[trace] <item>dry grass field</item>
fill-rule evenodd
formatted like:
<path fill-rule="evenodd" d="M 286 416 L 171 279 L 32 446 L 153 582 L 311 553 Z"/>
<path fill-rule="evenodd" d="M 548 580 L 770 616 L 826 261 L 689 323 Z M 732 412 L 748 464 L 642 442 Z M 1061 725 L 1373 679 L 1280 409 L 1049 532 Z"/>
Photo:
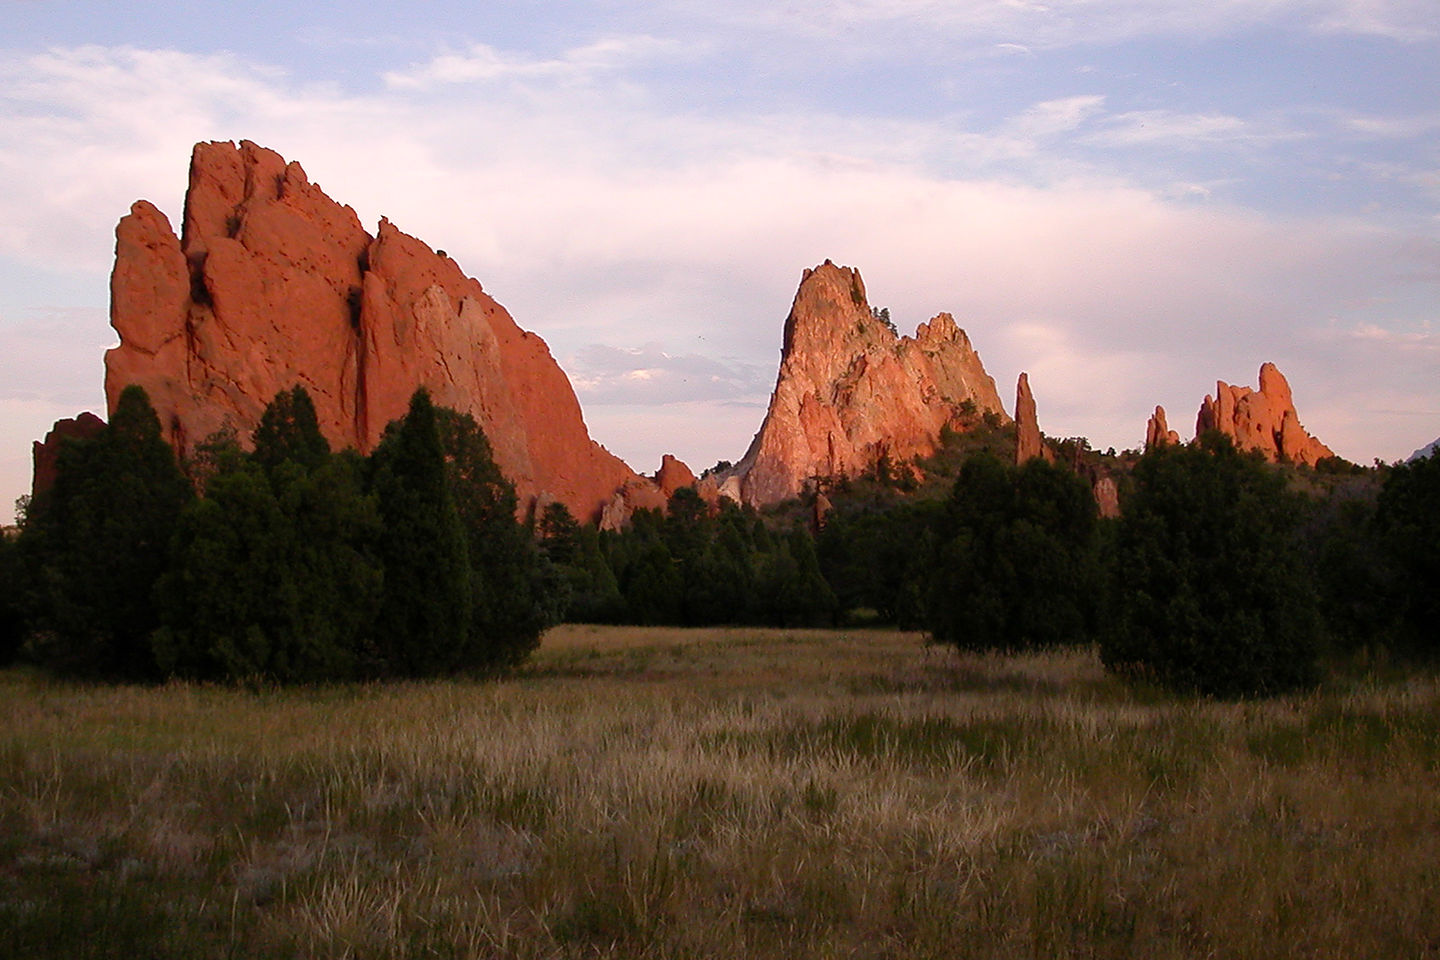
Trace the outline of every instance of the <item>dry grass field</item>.
<path fill-rule="evenodd" d="M 925 647 L 914 633 L 601 628 L 557 628 L 527 667 L 507 680 L 249 691 L 218 686 L 94 687 L 53 683 L 16 670 L 0 674 L 0 955 L 19 957 L 488 957 L 743 958 L 858 957 L 1419 957 L 1440 955 L 1440 681 L 1434 676 L 1337 679 L 1317 693 L 1252 704 L 1175 700 L 1116 684 L 1086 649 L 1020 657 L 967 656 Z"/>

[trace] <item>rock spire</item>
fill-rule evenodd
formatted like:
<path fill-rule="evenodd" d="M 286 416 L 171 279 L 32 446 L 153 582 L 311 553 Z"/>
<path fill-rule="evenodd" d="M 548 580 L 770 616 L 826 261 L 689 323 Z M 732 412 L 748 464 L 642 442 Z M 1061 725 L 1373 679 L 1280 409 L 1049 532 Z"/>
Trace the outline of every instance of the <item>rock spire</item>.
<path fill-rule="evenodd" d="M 744 457 L 722 481 L 721 491 L 756 506 L 798 495 L 811 479 L 853 476 L 872 470 L 883 457 L 896 464 L 934 452 L 944 428 L 962 429 L 987 412 L 1006 419 L 994 385 L 965 333 L 947 312 L 919 326 L 914 337 L 900 337 L 871 310 L 859 271 L 828 262 L 804 272 L 785 325 L 780 369 L 765 419 Z"/>

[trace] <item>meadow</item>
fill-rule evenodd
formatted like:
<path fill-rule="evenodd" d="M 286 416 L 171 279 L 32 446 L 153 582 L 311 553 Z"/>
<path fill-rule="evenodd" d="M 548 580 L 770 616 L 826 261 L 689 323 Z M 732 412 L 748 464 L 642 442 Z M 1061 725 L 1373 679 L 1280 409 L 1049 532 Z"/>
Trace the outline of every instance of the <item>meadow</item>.
<path fill-rule="evenodd" d="M 0 955 L 22 957 L 677 957 L 711 958 L 1190 957 L 1419 957 L 1440 955 L 1440 677 L 1349 668 L 1315 691 L 1254 703 L 1173 698 L 1108 677 L 1090 648 L 1017 656 L 962 654 L 925 645 L 921 635 L 878 631 L 687 630 L 566 626 L 552 630 L 527 666 L 502 680 L 418 682 L 289 689 L 191 685 L 124 687 L 65 684 L 15 669 L 0 674 Z"/>

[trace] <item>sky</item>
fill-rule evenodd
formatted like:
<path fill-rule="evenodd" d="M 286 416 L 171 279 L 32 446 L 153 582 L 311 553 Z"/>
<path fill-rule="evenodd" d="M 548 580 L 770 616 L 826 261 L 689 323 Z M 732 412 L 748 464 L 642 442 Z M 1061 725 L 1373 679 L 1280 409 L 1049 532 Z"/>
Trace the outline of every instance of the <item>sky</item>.
<path fill-rule="evenodd" d="M 195 141 L 249 139 L 282 153 L 373 229 L 381 216 L 453 257 L 527 329 L 540 333 L 575 386 L 592 436 L 644 473 L 671 451 L 698 469 L 741 456 L 763 417 L 778 365 L 783 323 L 803 270 L 829 259 L 861 270 L 873 305 L 888 307 L 902 333 L 946 310 L 966 329 L 1009 407 L 1019 372 L 1028 371 L 1046 434 L 1088 437 L 1097 449 L 1138 447 L 1156 403 L 1185 438 L 1217 380 L 1255 387 L 1260 363 L 1274 361 L 1289 378 L 1303 425 L 1350 461 L 1398 460 L 1440 436 L 1440 20 L 1433 0 L 845 0 L 823 4 L 768 0 L 608 0 L 370 3 L 0 0 L 0 523 L 29 485 L 30 446 L 57 418 L 102 408 L 114 226 L 135 199 L 150 199 L 179 226 L 190 150 Z"/>

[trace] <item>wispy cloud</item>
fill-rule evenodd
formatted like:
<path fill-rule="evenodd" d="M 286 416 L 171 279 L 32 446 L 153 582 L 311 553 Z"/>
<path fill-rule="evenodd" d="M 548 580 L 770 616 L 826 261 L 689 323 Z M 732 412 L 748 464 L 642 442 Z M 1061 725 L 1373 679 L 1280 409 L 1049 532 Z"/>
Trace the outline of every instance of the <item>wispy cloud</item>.
<path fill-rule="evenodd" d="M 673 54 L 681 47 L 677 42 L 645 35 L 604 38 L 566 51 L 554 58 L 533 57 L 480 43 L 470 44 L 463 52 L 441 54 L 408 70 L 387 72 L 382 76 L 387 86 L 400 90 L 414 90 L 454 84 L 469 84 L 508 80 L 539 80 L 566 83 L 584 82 L 660 56 Z"/>
<path fill-rule="evenodd" d="M 566 366 L 580 399 L 588 405 L 646 404 L 653 405 L 746 398 L 753 399 L 768 391 L 773 372 L 759 365 L 698 354 L 671 354 L 660 343 L 652 342 L 639 347 L 620 347 L 604 344 L 590 344 L 566 358 Z M 704 341 L 703 335 L 697 334 L 695 339 Z"/>

